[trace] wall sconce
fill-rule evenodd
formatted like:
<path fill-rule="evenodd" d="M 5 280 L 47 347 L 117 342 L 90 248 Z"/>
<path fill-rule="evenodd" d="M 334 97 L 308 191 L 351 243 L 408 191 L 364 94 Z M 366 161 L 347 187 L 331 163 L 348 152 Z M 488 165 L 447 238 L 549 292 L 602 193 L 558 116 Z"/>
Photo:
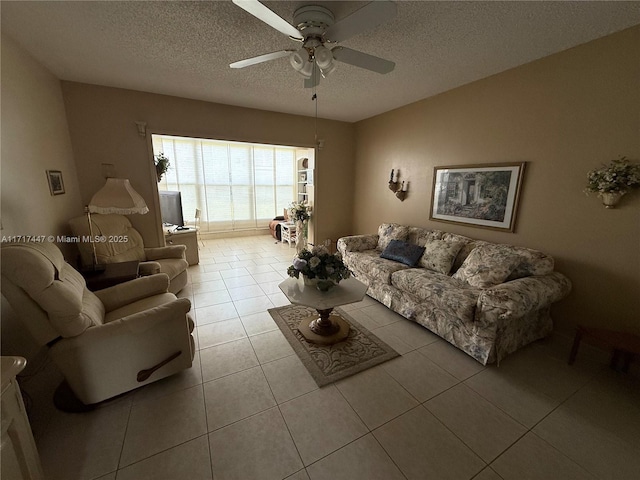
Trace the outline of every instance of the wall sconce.
<path fill-rule="evenodd" d="M 392 169 L 388 186 L 391 191 L 395 193 L 396 197 L 401 201 L 404 201 L 408 192 L 408 181 L 405 187 L 405 181 L 399 182 L 399 170 Z"/>
<path fill-rule="evenodd" d="M 142 137 L 146 137 L 146 122 L 138 121 L 134 122 L 136 123 L 138 134 Z"/>

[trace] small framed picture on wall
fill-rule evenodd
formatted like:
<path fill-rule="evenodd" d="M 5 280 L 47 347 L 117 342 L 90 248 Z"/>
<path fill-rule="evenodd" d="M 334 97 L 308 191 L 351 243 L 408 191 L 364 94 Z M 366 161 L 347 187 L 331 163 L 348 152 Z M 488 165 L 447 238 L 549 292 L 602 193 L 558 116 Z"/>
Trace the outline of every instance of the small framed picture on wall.
<path fill-rule="evenodd" d="M 55 170 L 47 170 L 46 172 L 49 186 L 51 195 L 57 195 L 64 194 L 65 190 L 63 181 L 62 172 Z"/>

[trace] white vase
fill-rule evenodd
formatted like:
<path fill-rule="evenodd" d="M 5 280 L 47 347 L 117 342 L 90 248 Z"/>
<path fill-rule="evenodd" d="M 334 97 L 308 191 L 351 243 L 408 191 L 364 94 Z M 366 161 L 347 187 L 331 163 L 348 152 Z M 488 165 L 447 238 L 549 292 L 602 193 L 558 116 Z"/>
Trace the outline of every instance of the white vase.
<path fill-rule="evenodd" d="M 601 193 L 603 205 L 607 208 L 615 208 L 615 205 L 617 205 L 621 198 L 626 192 L 611 192 L 605 193 Z"/>
<path fill-rule="evenodd" d="M 312 279 L 304 275 L 302 275 L 304 285 L 307 286 L 316 287 L 318 283 L 319 279 L 317 277 Z"/>

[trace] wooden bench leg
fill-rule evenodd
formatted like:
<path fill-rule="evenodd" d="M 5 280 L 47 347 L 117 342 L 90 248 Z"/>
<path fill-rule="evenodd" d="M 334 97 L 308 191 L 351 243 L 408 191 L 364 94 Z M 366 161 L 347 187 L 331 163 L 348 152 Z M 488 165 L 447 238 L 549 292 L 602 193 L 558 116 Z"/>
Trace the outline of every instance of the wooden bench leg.
<path fill-rule="evenodd" d="M 577 355 L 580 343 L 583 335 L 583 331 L 578 327 L 576 331 L 576 333 L 571 351 L 568 362 L 569 366 L 573 364 Z"/>

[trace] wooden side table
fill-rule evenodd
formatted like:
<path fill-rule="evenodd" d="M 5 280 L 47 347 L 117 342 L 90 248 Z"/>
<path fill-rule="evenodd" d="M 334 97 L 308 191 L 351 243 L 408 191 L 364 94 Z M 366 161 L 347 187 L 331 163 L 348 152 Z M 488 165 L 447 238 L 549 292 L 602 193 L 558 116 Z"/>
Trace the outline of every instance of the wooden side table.
<path fill-rule="evenodd" d="M 604 329 L 586 327 L 578 325 L 568 363 L 570 365 L 574 363 L 581 341 L 585 337 L 590 337 L 599 343 L 613 349 L 610 365 L 611 369 L 616 369 L 621 358 L 623 362 L 622 371 L 627 373 L 631 362 L 636 355 L 640 355 L 640 337 L 630 333 L 620 332 Z"/>
<path fill-rule="evenodd" d="M 85 279 L 87 287 L 90 291 L 100 290 L 106 288 L 137 278 L 139 274 L 138 271 L 139 265 L 139 261 L 129 261 L 127 262 L 110 263 L 105 265 L 105 270 L 99 273 L 88 271 L 81 272 Z"/>
<path fill-rule="evenodd" d="M 282 243 L 286 242 L 289 244 L 289 248 L 293 243 L 295 246 L 296 236 L 296 227 L 294 223 L 281 222 L 281 239 Z"/>

